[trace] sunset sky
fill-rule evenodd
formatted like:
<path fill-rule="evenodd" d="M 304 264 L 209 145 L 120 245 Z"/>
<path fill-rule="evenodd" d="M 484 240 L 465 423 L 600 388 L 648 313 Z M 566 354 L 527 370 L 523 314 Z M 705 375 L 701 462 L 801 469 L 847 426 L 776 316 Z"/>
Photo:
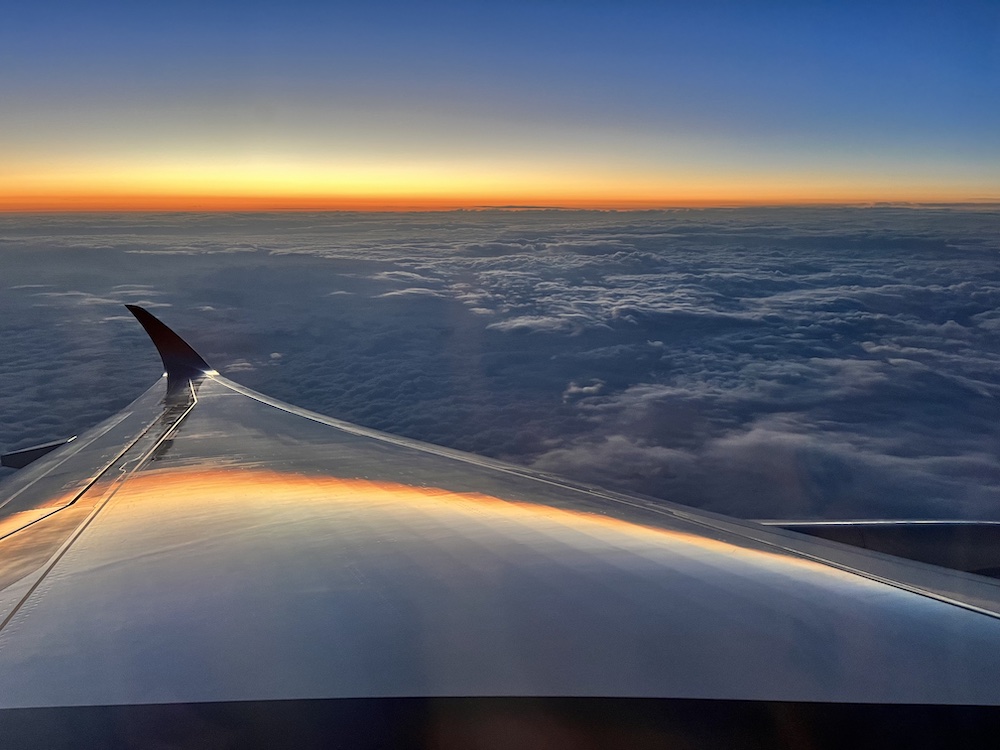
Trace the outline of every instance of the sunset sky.
<path fill-rule="evenodd" d="M 1000 4 L 994 2 L 804 3 L 551 1 L 488 3 L 175 2 L 158 4 L 101 1 L 7 5 L 0 32 L 0 210 L 126 209 L 445 208 L 509 205 L 580 206 L 610 208 L 703 204 L 886 201 L 1000 201 Z"/>

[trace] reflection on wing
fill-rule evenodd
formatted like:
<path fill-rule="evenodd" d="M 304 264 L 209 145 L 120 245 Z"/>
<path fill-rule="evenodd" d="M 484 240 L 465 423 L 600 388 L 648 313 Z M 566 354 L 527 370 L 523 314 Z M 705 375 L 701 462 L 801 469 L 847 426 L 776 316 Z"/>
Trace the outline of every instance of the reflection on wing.
<path fill-rule="evenodd" d="M 670 739 L 738 741 L 747 732 L 781 738 L 775 712 L 794 717 L 800 730 L 843 739 L 843 727 L 876 720 L 867 706 L 893 704 L 897 722 L 916 704 L 1000 706 L 1000 587 L 991 580 L 637 497 L 614 494 L 462 453 L 387 435 L 294 409 L 195 367 L 163 382 L 111 421 L 29 466 L 3 486 L 0 586 L 0 725 L 28 740 L 44 725 L 75 726 L 105 739 L 126 726 L 144 740 L 159 737 L 158 723 L 180 716 L 193 746 L 220 727 L 243 738 L 254 721 L 313 722 L 321 739 L 388 721 L 396 733 L 378 745 L 468 746 L 499 731 L 553 732 L 574 747 L 590 736 Z M 957 714 L 940 708 L 937 716 L 952 732 Z"/>

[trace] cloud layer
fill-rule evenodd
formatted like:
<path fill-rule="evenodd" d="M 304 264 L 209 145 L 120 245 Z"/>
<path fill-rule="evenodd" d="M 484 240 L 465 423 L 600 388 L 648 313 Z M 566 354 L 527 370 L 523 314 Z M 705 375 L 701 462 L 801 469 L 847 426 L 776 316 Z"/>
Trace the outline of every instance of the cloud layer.
<path fill-rule="evenodd" d="M 152 349 L 120 304 L 130 301 L 152 307 L 219 369 L 240 382 L 296 404 L 381 429 L 502 458 L 592 482 L 749 517 L 829 517 L 1000 518 L 1000 447 L 997 396 L 1000 391 L 1000 213 L 988 209 L 875 207 L 852 209 L 749 209 L 623 213 L 575 212 L 465 212 L 425 214 L 2 216 L 0 226 L 4 358 L 0 362 L 0 447 L 11 448 L 75 433 L 120 408 L 156 379 L 159 367 Z"/>

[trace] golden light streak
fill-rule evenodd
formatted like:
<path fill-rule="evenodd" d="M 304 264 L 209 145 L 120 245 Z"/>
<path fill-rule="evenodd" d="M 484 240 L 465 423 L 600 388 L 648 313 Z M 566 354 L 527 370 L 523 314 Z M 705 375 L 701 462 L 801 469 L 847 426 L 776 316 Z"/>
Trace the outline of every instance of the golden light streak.
<path fill-rule="evenodd" d="M 317 506 L 347 514 L 337 523 L 348 523 L 353 515 L 360 529 L 371 528 L 381 513 L 416 513 L 438 517 L 460 537 L 464 521 L 473 532 L 475 526 L 511 523 L 530 529 L 545 527 L 545 534 L 571 533 L 588 537 L 611 547 L 622 538 L 663 548 L 697 550 L 730 559 L 734 556 L 783 570 L 796 569 L 844 580 L 858 578 L 838 569 L 789 554 L 749 548 L 695 534 L 639 524 L 595 512 L 579 511 L 473 493 L 361 479 L 281 473 L 264 469 L 218 469 L 186 468 L 146 471 L 129 479 L 113 500 L 116 505 L 130 504 L 131 512 L 119 522 L 146 524 L 154 522 L 159 513 L 164 521 L 199 524 L 202 515 L 219 509 L 225 514 L 238 510 L 254 514 L 274 510 L 280 515 L 284 507 L 293 506 L 290 517 L 297 517 L 296 509 Z"/>

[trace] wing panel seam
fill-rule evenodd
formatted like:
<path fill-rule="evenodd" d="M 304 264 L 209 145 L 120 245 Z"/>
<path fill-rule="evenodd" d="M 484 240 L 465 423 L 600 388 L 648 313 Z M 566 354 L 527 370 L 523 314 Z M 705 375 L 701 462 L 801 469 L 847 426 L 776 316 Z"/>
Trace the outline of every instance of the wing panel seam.
<path fill-rule="evenodd" d="M 114 479 L 107 495 L 93 510 L 54 554 L 44 566 L 41 573 L 32 585 L 0 624 L 0 632 L 10 623 L 76 541 L 109 503 L 129 478 L 143 467 L 161 444 L 171 435 L 196 406 L 198 402 L 195 390 L 189 382 L 192 402 L 172 423 L 146 452 L 142 455 L 131 469 Z M 162 411 L 143 431 L 143 432 L 122 451 L 116 457 L 85 489 L 76 496 L 72 502 L 76 502 L 84 494 L 106 473 L 114 467 L 155 425 L 163 415 Z"/>

